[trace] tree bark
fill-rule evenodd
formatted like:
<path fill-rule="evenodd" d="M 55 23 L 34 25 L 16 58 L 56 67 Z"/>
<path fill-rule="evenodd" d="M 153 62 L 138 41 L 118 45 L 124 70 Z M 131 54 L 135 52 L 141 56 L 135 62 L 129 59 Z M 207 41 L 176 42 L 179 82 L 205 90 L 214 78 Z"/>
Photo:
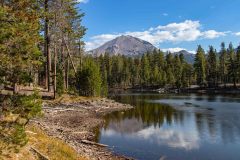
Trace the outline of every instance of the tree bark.
<path fill-rule="evenodd" d="M 63 36 L 62 34 L 62 38 L 61 53 L 61 64 L 62 74 L 63 78 L 62 76 L 63 83 L 63 87 L 64 91 L 66 88 L 65 73 L 65 52 L 64 43 Z"/>
<path fill-rule="evenodd" d="M 76 72 L 76 68 L 73 62 L 71 54 L 68 46 L 64 38 L 63 37 L 64 43 L 65 45 L 67 50 L 68 56 L 69 58 L 75 73 L 76 76 L 77 70 Z"/>
<path fill-rule="evenodd" d="M 66 66 L 67 64 L 66 69 L 66 88 L 68 91 L 69 81 L 69 58 L 67 58 L 67 62 Z"/>
<path fill-rule="evenodd" d="M 82 70 L 82 58 L 81 45 L 81 40 L 79 40 L 79 51 L 80 65 L 80 70 Z"/>
<path fill-rule="evenodd" d="M 50 91 L 50 73 L 51 67 L 50 63 L 51 61 L 51 57 L 49 49 L 49 20 L 48 15 L 45 15 L 45 19 L 44 34 L 44 54 L 47 59 L 46 63 L 45 64 L 45 86 L 48 91 Z M 44 6 L 45 14 L 48 14 L 48 0 L 45 0 L 44 2 Z"/>
<path fill-rule="evenodd" d="M 54 51 L 54 85 L 53 90 L 54 88 L 54 100 L 56 97 L 57 83 L 57 51 L 56 44 L 55 42 Z"/>
<path fill-rule="evenodd" d="M 56 98 L 57 84 L 57 57 L 58 59 L 57 54 L 57 39 L 55 36 L 54 47 L 54 59 L 53 74 L 53 85 L 54 99 Z M 57 28 L 57 14 L 55 13 L 54 17 L 54 21 L 55 29 Z"/>

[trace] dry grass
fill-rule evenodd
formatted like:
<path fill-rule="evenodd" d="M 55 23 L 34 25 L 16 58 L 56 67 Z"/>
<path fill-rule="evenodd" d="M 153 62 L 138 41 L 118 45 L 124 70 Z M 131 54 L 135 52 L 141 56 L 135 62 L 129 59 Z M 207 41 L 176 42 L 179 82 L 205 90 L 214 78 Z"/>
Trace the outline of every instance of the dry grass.
<path fill-rule="evenodd" d="M 45 156 L 50 160 L 84 160 L 88 159 L 83 157 L 79 155 L 74 149 L 59 139 L 50 137 L 44 133 L 41 129 L 33 125 L 30 125 L 26 127 L 26 131 L 29 140 L 27 145 L 19 149 L 17 152 L 11 149 L 6 149 L 12 146 L 12 144 L 7 144 L 0 140 L 0 149 L 2 148 L 0 155 L 0 160 L 38 160 L 40 159 L 38 155 L 32 151 L 32 148 L 36 149 L 38 152 Z"/>
<path fill-rule="evenodd" d="M 77 153 L 74 149 L 59 139 L 50 137 L 46 135 L 43 131 L 35 126 L 28 126 L 26 130 L 27 133 L 29 137 L 29 145 L 33 147 L 39 151 L 41 153 L 46 156 L 51 160 L 86 160 L 86 158 L 84 158 Z"/>
<path fill-rule="evenodd" d="M 45 100 L 46 103 L 48 103 L 48 105 L 52 105 L 52 106 L 63 103 L 65 104 L 67 103 L 71 103 L 83 101 L 90 100 L 98 100 L 102 98 L 98 97 L 89 97 L 77 96 L 65 94 L 63 95 L 62 96 L 57 98 L 54 100 Z"/>

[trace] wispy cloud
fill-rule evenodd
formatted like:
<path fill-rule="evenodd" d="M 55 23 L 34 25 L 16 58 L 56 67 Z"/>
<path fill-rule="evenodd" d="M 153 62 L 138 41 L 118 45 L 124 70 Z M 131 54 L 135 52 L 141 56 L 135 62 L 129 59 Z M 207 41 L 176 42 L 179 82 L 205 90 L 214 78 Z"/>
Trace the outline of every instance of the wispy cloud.
<path fill-rule="evenodd" d="M 156 143 L 160 145 L 163 145 L 171 147 L 176 148 L 184 149 L 188 151 L 192 150 L 197 149 L 200 147 L 198 135 L 193 131 L 180 131 L 182 130 L 177 131 L 173 129 L 155 129 L 154 127 L 150 127 L 137 132 L 136 137 L 144 139 L 153 143 Z"/>
<path fill-rule="evenodd" d="M 86 43 L 86 49 L 89 50 L 96 48 L 109 41 L 121 35 L 122 34 L 104 34 L 100 35 L 94 36 L 90 38 L 90 41 L 84 43 Z"/>
<path fill-rule="evenodd" d="M 229 31 L 223 32 L 218 32 L 214 30 L 209 30 L 207 31 L 206 31 L 202 33 L 203 37 L 207 38 L 208 39 L 214 39 L 219 37 L 224 36 L 228 33 L 229 33 Z"/>
<path fill-rule="evenodd" d="M 168 13 L 163 13 L 162 15 L 164 16 L 168 16 Z"/>
<path fill-rule="evenodd" d="M 77 0 L 77 2 L 82 3 L 88 3 L 90 1 L 88 0 Z"/>
<path fill-rule="evenodd" d="M 156 27 L 152 27 L 147 30 L 143 31 L 127 32 L 123 33 L 111 34 L 104 34 L 95 36 L 90 38 L 90 41 L 86 42 L 86 49 L 89 50 L 96 48 L 108 41 L 113 39 L 121 35 L 130 35 L 147 41 L 151 43 L 156 46 L 164 42 L 186 42 L 195 41 L 199 39 L 211 39 L 218 38 L 222 36 L 224 36 L 229 32 L 221 32 L 214 30 L 201 30 L 201 25 L 199 21 L 186 20 L 186 21 L 178 23 L 172 23 L 165 25 L 164 26 L 160 25 Z"/>
<path fill-rule="evenodd" d="M 240 36 L 240 32 L 238 32 L 234 34 L 237 36 Z"/>
<path fill-rule="evenodd" d="M 197 52 L 193 50 L 188 50 L 184 48 L 177 47 L 175 48 L 165 48 L 161 49 L 162 51 L 167 52 L 172 52 L 170 53 L 179 52 L 180 51 L 185 50 L 190 53 L 194 54 Z"/>

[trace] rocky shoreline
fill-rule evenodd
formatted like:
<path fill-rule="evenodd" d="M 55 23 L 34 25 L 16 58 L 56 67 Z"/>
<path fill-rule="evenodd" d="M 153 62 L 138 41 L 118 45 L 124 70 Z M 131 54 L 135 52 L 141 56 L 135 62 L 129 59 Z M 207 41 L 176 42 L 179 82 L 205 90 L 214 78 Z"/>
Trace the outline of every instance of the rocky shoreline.
<path fill-rule="evenodd" d="M 31 120 L 31 124 L 37 125 L 40 128 L 50 136 L 61 139 L 76 150 L 80 154 L 88 159 L 99 160 L 108 160 L 115 159 L 113 160 L 126 159 L 133 159 L 123 156 L 114 154 L 104 145 L 95 142 L 96 136 L 96 128 L 104 124 L 104 115 L 116 111 L 122 111 L 134 108 L 130 105 L 118 103 L 112 100 L 106 99 L 93 98 L 91 99 L 86 99 L 66 101 L 62 100 L 54 103 L 48 102 L 44 103 L 43 112 L 44 110 L 44 116 L 41 118 Z"/>

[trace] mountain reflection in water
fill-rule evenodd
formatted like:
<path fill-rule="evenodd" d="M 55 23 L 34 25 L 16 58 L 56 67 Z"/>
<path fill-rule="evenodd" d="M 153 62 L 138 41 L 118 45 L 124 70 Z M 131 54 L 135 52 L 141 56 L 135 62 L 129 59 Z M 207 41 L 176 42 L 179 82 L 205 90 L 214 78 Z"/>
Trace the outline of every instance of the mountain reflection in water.
<path fill-rule="evenodd" d="M 240 98 L 232 96 L 193 95 L 170 95 L 148 94 L 123 94 L 113 98 L 119 102 L 132 104 L 136 107 L 131 110 L 123 112 L 117 112 L 107 115 L 105 119 L 106 121 L 105 126 L 99 130 L 97 141 L 109 145 L 111 149 L 117 153 L 133 157 L 139 159 L 159 159 L 164 156 L 167 159 L 234 159 L 238 160 L 240 157 L 239 151 L 240 147 Z"/>

